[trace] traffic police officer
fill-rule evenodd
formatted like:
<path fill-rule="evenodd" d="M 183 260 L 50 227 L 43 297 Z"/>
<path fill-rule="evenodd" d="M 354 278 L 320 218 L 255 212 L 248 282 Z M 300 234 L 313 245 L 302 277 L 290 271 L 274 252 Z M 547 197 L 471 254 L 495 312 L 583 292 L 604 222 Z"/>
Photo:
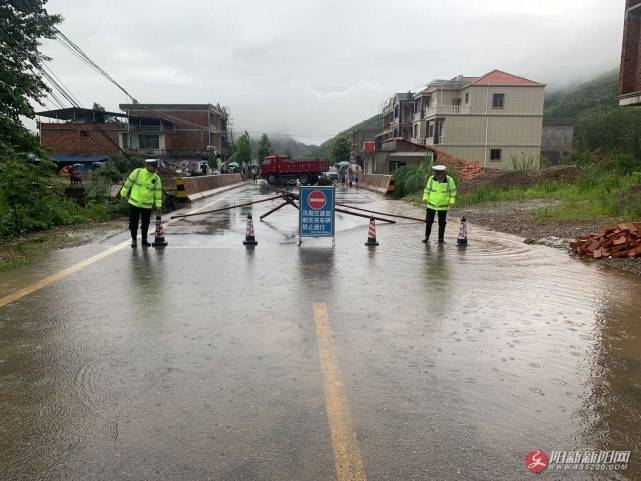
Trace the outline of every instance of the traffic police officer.
<path fill-rule="evenodd" d="M 433 168 L 434 174 L 428 178 L 425 188 L 423 198 L 427 205 L 426 224 L 425 237 L 422 243 L 428 243 L 433 223 L 436 215 L 438 215 L 438 243 L 444 243 L 444 238 L 447 212 L 450 206 L 455 203 L 456 195 L 456 185 L 454 179 L 450 176 L 446 174 L 446 167 L 443 165 L 435 165 Z"/>
<path fill-rule="evenodd" d="M 138 168 L 133 170 L 129 175 L 121 191 L 121 197 L 128 200 L 129 208 L 129 227 L 131 234 L 132 241 L 131 245 L 132 249 L 137 247 L 137 232 L 139 220 L 141 223 L 141 227 L 142 247 L 148 247 L 151 245 L 147 239 L 151 213 L 153 208 L 159 210 L 162 206 L 162 197 L 161 180 L 157 173 L 158 163 L 158 159 L 145 159 L 145 168 Z"/>

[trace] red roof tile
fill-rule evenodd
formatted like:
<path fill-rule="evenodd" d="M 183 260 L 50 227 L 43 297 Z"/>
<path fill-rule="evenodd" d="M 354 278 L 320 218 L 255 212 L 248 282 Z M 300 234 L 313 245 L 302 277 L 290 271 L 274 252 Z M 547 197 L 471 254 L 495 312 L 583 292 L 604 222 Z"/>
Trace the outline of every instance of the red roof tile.
<path fill-rule="evenodd" d="M 544 85 L 522 77 L 517 76 L 498 70 L 494 70 L 490 72 L 472 82 L 473 85 L 537 85 L 541 86 Z"/>

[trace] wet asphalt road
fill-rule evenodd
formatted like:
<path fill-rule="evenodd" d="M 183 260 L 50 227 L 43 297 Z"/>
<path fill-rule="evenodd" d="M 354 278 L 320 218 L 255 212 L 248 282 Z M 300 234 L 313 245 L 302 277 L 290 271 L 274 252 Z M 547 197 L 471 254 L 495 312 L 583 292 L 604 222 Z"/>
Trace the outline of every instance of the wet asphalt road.
<path fill-rule="evenodd" d="M 300 248 L 296 245 L 297 211 L 288 206 L 255 225 L 258 247 L 249 251 L 242 246 L 247 212 L 257 217 L 278 203 L 272 202 L 227 212 L 186 218 L 167 227 L 168 248 L 162 251 L 125 248 L 0 308 L 0 480 L 265 480 L 280 481 L 359 480 L 506 480 L 531 478 L 522 461 L 528 450 L 620 449 L 633 451 L 628 470 L 619 474 L 544 473 L 546 479 L 641 479 L 641 285 L 635 278 L 572 259 L 563 252 L 540 246 L 526 246 L 518 238 L 470 227 L 470 246 L 462 251 L 455 246 L 456 219 L 450 219 L 447 246 L 421 244 L 423 225 L 405 221 L 395 225 L 378 224 L 379 248 L 366 249 L 367 220 L 337 214 L 336 247 L 328 239 L 306 240 Z M 0 274 L 0 297 L 125 241 L 126 232 L 94 244 L 56 252 L 41 266 Z M 420 211 L 370 192 L 340 192 L 337 199 L 377 210 L 420 215 Z M 215 208 L 273 195 L 264 187 L 246 186 L 203 201 Z"/>

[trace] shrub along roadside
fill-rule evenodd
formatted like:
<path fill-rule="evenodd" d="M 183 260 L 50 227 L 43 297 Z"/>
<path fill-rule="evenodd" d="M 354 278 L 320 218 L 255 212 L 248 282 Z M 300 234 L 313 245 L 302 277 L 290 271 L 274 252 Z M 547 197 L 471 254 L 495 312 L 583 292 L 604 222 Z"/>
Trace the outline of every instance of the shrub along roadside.
<path fill-rule="evenodd" d="M 426 156 L 426 159 L 418 165 L 403 166 L 395 173 L 395 188 L 394 193 L 395 197 L 400 198 L 408 196 L 414 196 L 422 193 L 429 177 L 432 173 L 433 162 L 431 158 Z M 458 179 L 455 171 L 448 169 L 447 174 L 454 179 L 458 185 Z"/>
<path fill-rule="evenodd" d="M 17 153 L 4 144 L 0 149 L 0 238 L 9 239 L 26 233 L 48 229 L 54 226 L 76 224 L 89 221 L 102 221 L 110 219 L 119 207 L 111 203 L 108 192 L 95 193 L 86 206 L 82 206 L 65 196 L 62 187 L 55 174 L 55 165 L 45 158 L 35 161 L 25 154 Z"/>

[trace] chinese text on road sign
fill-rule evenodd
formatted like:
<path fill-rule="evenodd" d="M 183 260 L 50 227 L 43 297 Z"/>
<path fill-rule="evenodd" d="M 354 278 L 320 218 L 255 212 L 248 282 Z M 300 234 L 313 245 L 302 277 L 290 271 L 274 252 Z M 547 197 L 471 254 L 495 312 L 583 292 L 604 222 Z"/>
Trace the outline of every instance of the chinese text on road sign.
<path fill-rule="evenodd" d="M 299 237 L 333 237 L 335 232 L 334 221 L 335 223 L 335 192 L 334 187 L 306 186 L 300 186 Z"/>

